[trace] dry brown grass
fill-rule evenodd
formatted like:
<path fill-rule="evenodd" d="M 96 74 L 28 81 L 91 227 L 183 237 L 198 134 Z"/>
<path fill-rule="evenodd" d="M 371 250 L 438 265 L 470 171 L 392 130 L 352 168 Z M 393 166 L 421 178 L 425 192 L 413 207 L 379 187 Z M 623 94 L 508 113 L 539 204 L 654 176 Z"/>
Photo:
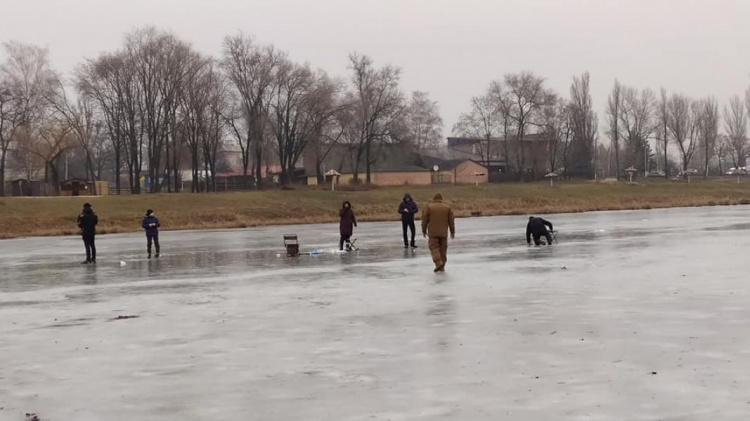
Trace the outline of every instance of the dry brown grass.
<path fill-rule="evenodd" d="M 74 222 L 82 204 L 89 200 L 100 218 L 99 233 L 139 232 L 141 218 L 147 208 L 154 208 L 166 230 L 252 227 L 266 225 L 336 222 L 338 208 L 343 200 L 351 200 L 359 219 L 365 221 L 397 220 L 396 208 L 404 193 L 409 191 L 422 206 L 438 191 L 449 200 L 458 216 L 466 217 L 479 210 L 483 216 L 580 212 L 589 211 L 750 204 L 750 185 L 715 181 L 699 181 L 689 184 L 677 182 L 654 181 L 643 184 L 586 182 L 560 183 L 552 187 L 545 183 L 507 184 L 476 186 L 438 186 L 331 192 L 314 189 L 280 190 L 256 192 L 208 194 L 168 194 L 82 198 L 0 198 L 0 239 L 27 236 L 71 235 L 78 232 Z"/>

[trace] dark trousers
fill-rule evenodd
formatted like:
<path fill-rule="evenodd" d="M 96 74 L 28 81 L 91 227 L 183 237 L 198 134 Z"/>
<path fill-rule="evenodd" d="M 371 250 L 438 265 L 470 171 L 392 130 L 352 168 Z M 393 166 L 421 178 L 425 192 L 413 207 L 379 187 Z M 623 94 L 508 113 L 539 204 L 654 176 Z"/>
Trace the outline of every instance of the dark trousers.
<path fill-rule="evenodd" d="M 415 244 L 415 224 L 414 220 L 402 220 L 402 225 L 404 245 L 409 247 L 409 245 L 414 246 Z M 411 242 L 408 241 L 408 229 L 411 233 Z"/>
<path fill-rule="evenodd" d="M 157 256 L 159 255 L 160 251 L 159 239 L 158 234 L 152 235 L 147 234 L 147 251 L 149 256 L 151 255 L 152 245 L 152 241 L 155 247 L 155 251 Z"/>
<path fill-rule="evenodd" d="M 85 248 L 86 254 L 86 262 L 96 262 L 96 258 L 95 235 L 84 235 L 82 236 Z"/>
<path fill-rule="evenodd" d="M 550 233 L 546 231 L 542 233 L 533 233 L 533 239 L 536 246 L 542 245 L 541 241 L 540 241 L 542 236 L 544 236 L 545 237 L 547 241 L 547 245 L 551 245 L 552 243 L 552 239 Z"/>
<path fill-rule="evenodd" d="M 351 235 L 347 235 L 347 236 L 342 235 L 340 238 L 339 247 L 340 250 L 344 250 L 344 246 L 345 242 L 349 242 L 351 237 Z"/>

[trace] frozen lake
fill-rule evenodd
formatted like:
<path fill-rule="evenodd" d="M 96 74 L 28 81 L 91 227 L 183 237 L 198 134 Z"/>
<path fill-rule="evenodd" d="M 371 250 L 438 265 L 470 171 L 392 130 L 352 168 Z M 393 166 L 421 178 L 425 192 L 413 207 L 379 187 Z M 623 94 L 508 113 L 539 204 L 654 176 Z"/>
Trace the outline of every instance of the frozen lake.
<path fill-rule="evenodd" d="M 335 248 L 338 238 L 337 225 L 278 227 L 243 230 L 162 233 L 162 259 L 146 261 L 144 235 L 108 235 L 97 238 L 99 264 L 82 267 L 83 246 L 79 237 L 0 240 L 0 420 L 23 420 L 24 412 L 36 412 L 44 421 L 116 420 L 583 420 L 680 420 L 745 419 L 750 411 L 750 260 L 749 251 L 750 207 L 730 207 L 554 215 L 548 217 L 560 232 L 558 246 L 528 249 L 524 236 L 527 217 L 494 217 L 457 220 L 457 239 L 450 244 L 446 274 L 434 274 L 424 239 L 416 253 L 403 252 L 399 223 L 362 223 L 355 232 L 361 252 L 288 258 L 283 255 L 282 233 L 298 233 L 304 250 Z"/>

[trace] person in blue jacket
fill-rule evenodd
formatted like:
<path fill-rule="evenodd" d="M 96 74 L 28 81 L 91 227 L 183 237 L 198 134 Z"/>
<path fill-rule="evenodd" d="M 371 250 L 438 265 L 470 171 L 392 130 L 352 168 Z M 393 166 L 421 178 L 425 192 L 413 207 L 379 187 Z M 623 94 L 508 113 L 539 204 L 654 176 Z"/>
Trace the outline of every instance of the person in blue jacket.
<path fill-rule="evenodd" d="M 413 200 L 410 194 L 406 193 L 401 203 L 400 203 L 398 211 L 401 216 L 403 234 L 404 248 L 409 248 L 410 245 L 413 248 L 417 248 L 415 241 L 415 216 L 419 210 L 417 204 Z M 407 233 L 409 229 L 411 233 L 411 239 L 410 243 Z"/>
<path fill-rule="evenodd" d="M 158 258 L 160 254 L 159 233 L 160 221 L 154 216 L 154 212 L 152 209 L 148 209 L 142 223 L 142 227 L 145 231 L 147 239 L 147 250 L 149 259 L 151 258 L 152 244 L 153 241 L 155 248 L 155 257 Z"/>

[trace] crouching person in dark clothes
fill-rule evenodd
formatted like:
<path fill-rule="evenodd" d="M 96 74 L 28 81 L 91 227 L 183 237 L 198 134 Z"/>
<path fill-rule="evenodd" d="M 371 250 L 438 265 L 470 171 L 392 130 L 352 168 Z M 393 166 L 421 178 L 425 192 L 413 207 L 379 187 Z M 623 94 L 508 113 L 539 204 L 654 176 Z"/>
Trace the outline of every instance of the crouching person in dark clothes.
<path fill-rule="evenodd" d="M 86 253 L 86 260 L 81 264 L 91 264 L 96 263 L 96 249 L 95 244 L 96 226 L 98 223 L 98 217 L 93 211 L 91 205 L 88 203 L 84 203 L 82 213 L 78 215 L 77 224 L 81 231 Z"/>
<path fill-rule="evenodd" d="M 142 223 L 142 227 L 145 231 L 147 239 L 147 246 L 148 258 L 151 259 L 152 245 L 152 241 L 155 247 L 155 257 L 158 258 L 160 254 L 159 233 L 160 221 L 153 215 L 154 210 L 148 209 Z"/>
<path fill-rule="evenodd" d="M 398 211 L 401 215 L 402 226 L 403 234 L 404 248 L 412 247 L 413 248 L 417 248 L 415 241 L 415 216 L 418 212 L 418 206 L 413 200 L 410 194 L 407 193 L 404 197 L 399 207 Z M 408 230 L 410 230 L 411 237 L 409 243 Z"/>
<path fill-rule="evenodd" d="M 540 240 L 542 236 L 546 238 L 548 246 L 552 244 L 552 239 L 550 234 L 547 229 L 548 226 L 550 231 L 554 229 L 552 223 L 542 218 L 531 216 L 527 225 L 526 234 L 527 244 L 531 246 L 531 239 L 533 235 L 534 244 L 537 246 L 544 244 Z"/>

